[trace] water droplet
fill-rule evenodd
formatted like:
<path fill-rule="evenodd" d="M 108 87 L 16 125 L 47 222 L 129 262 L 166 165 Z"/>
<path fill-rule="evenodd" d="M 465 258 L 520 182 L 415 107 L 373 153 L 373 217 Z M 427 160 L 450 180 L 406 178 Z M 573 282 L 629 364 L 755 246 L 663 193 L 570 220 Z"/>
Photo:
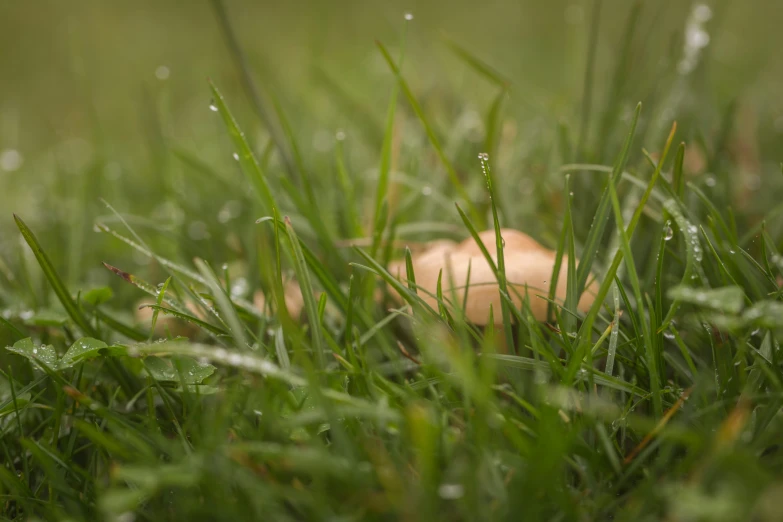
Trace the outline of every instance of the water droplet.
<path fill-rule="evenodd" d="M 170 71 L 168 67 L 164 65 L 160 65 L 162 66 L 157 67 L 155 71 L 155 74 L 156 78 L 162 81 L 167 79 L 170 75 Z"/>
<path fill-rule="evenodd" d="M 12 172 L 18 170 L 21 166 L 23 162 L 22 156 L 16 149 L 7 149 L 0 152 L 0 169 L 1 169 L 7 172 Z"/>
<path fill-rule="evenodd" d="M 237 277 L 232 282 L 231 289 L 231 297 L 241 297 L 246 295 L 249 289 L 248 283 L 246 279 L 241 277 Z"/>
<path fill-rule="evenodd" d="M 664 226 L 663 233 L 663 237 L 664 241 L 669 241 L 673 238 L 674 234 L 673 230 L 669 221 L 668 220 Z"/>
<path fill-rule="evenodd" d="M 732 255 L 736 253 L 735 250 L 731 249 L 729 250 L 729 254 L 733 254 Z"/>
<path fill-rule="evenodd" d="M 335 135 L 335 139 L 338 141 L 344 141 L 346 137 L 346 135 L 344 131 L 342 130 L 338 130 Z"/>
<path fill-rule="evenodd" d="M 414 17 L 412 13 L 408 12 L 407 11 L 404 15 L 404 19 L 407 21 L 409 21 L 413 20 Z"/>
<path fill-rule="evenodd" d="M 568 194 L 572 197 L 574 196 L 574 192 L 572 191 Z"/>
<path fill-rule="evenodd" d="M 483 152 L 478 154 L 478 158 L 483 161 L 488 161 L 489 159 L 489 154 L 485 152 Z"/>
<path fill-rule="evenodd" d="M 426 196 L 430 196 L 431 195 L 433 191 L 431 187 L 429 186 L 424 186 L 421 190 L 422 195 Z"/>
<path fill-rule="evenodd" d="M 238 153 L 233 153 L 233 158 L 237 161 L 239 161 L 240 158 Z"/>
<path fill-rule="evenodd" d="M 209 109 L 214 112 L 218 112 L 218 108 L 214 100 L 211 100 L 209 105 Z"/>
<path fill-rule="evenodd" d="M 709 177 L 705 178 L 705 183 L 708 187 L 712 187 L 716 186 L 717 182 L 715 178 L 712 176 L 707 176 Z"/>
<path fill-rule="evenodd" d="M 441 484 L 438 489 L 438 493 L 441 498 L 446 499 L 456 499 L 461 498 L 464 494 L 464 487 L 459 484 Z"/>
<path fill-rule="evenodd" d="M 711 19 L 713 14 L 711 9 L 708 5 L 704 4 L 699 4 L 693 7 L 693 16 L 696 21 L 702 23 L 706 22 Z"/>
<path fill-rule="evenodd" d="M 710 40 L 710 36 L 707 32 L 700 28 L 695 28 L 693 29 L 689 29 L 686 33 L 686 44 L 690 47 L 694 49 L 700 49 L 705 47 L 709 44 Z"/>

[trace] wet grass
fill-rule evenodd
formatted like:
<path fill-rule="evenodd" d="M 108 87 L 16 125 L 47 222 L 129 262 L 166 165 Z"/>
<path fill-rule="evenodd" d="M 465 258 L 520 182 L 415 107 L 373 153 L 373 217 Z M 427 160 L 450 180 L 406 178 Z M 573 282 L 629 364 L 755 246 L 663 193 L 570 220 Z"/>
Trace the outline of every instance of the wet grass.
<path fill-rule="evenodd" d="M 602 2 L 586 15 L 583 87 L 569 117 L 517 120 L 517 108 L 539 103 L 533 93 L 458 40 L 441 39 L 455 66 L 488 85 L 482 113 L 466 115 L 423 97 L 408 71 L 410 20 L 401 18 L 398 40 L 377 42 L 375 51 L 387 74 L 388 100 L 369 114 L 346 114 L 355 126 L 306 141 L 277 86 L 245 53 L 222 1 L 211 3 L 248 102 L 223 93 L 220 79 L 203 83 L 204 111 L 221 136 L 208 152 L 175 141 L 152 109 L 150 164 L 136 180 L 101 147 L 79 176 L 63 172 L 48 181 L 56 190 L 36 205 L 15 207 L 13 241 L 0 254 L 0 412 L 0 503 L 5 520 L 671 520 L 772 521 L 780 518 L 783 370 L 778 339 L 783 333 L 780 203 L 764 193 L 780 187 L 774 131 L 765 121 L 749 126 L 743 103 L 693 106 L 707 95 L 711 48 L 703 41 L 713 12 L 697 6 L 683 10 L 669 29 L 676 45 L 651 56 L 638 27 L 659 11 L 636 1 L 623 20 L 609 83 L 600 83 L 596 74 Z M 471 324 L 442 273 L 434 306 L 428 305 L 413 269 L 417 248 L 433 239 L 474 237 L 494 228 L 496 258 L 482 245 L 501 294 L 498 329 Z M 532 282 L 526 301 L 518 307 L 504 270 L 514 262 L 499 231 L 505 227 L 524 229 L 558 254 L 552 279 Z M 632 75 L 631 55 L 657 65 L 656 78 L 643 82 Z M 326 82 L 335 104 L 356 109 L 363 105 L 337 84 Z M 530 301 L 549 300 L 548 321 L 533 319 Z M 565 300 L 554 298 L 562 262 L 568 275 Z M 386 271 L 393 258 L 406 264 L 402 282 Z M 588 311 L 576 309 L 585 291 L 597 294 Z"/>

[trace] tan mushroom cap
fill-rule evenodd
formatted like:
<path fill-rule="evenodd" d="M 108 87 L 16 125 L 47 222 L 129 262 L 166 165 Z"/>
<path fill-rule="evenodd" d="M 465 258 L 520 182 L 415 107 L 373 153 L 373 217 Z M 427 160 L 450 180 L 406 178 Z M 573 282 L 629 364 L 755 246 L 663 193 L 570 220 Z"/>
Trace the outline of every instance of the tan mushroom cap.
<path fill-rule="evenodd" d="M 432 307 L 437 308 L 436 292 L 439 273 L 442 269 L 442 290 L 445 299 L 451 300 L 454 294 L 460 306 L 464 299 L 467 282 L 468 298 L 465 311 L 466 318 L 474 324 L 485 325 L 489 320 L 490 305 L 493 309 L 494 325 L 502 324 L 501 300 L 497 281 L 479 246 L 471 237 L 459 243 L 448 241 L 436 241 L 427 249 L 412 257 L 414 273 L 420 297 Z M 528 235 L 512 229 L 501 229 L 501 235 L 504 241 L 504 256 L 510 297 L 515 306 L 521 307 L 527 285 L 529 306 L 535 319 L 541 321 L 546 319 L 548 302 L 536 296 L 547 296 L 556 256 L 555 252 L 544 247 Z M 562 303 L 566 296 L 568 261 L 564 255 L 555 294 L 556 301 Z M 599 286 L 593 281 L 585 290 L 578 304 L 578 310 L 585 312 L 591 307 Z M 497 263 L 497 253 L 494 228 L 478 234 L 491 256 Z M 400 280 L 407 279 L 404 259 L 390 263 L 389 272 Z"/>

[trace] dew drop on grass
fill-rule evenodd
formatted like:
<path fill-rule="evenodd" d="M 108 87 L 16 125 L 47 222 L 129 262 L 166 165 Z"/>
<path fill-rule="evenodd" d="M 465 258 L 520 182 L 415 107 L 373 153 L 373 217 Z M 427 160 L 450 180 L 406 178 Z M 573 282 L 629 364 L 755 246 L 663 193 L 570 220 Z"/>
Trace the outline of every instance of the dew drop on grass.
<path fill-rule="evenodd" d="M 421 190 L 422 195 L 425 196 L 429 196 L 431 195 L 433 191 L 431 187 L 429 186 L 424 186 Z"/>
<path fill-rule="evenodd" d="M 696 21 L 703 23 L 709 21 L 712 17 L 712 9 L 708 5 L 704 4 L 699 4 L 693 7 L 693 15 Z"/>
<path fill-rule="evenodd" d="M 672 229 L 670 220 L 669 222 L 668 220 L 664 226 L 664 231 L 663 240 L 668 241 L 672 239 L 674 235 L 673 229 Z"/>
<path fill-rule="evenodd" d="M 170 71 L 168 67 L 164 65 L 160 65 L 162 66 L 157 67 L 155 71 L 155 74 L 156 78 L 162 81 L 168 79 L 170 74 Z"/>
<path fill-rule="evenodd" d="M 335 135 L 335 139 L 338 141 L 344 141 L 346 137 L 346 135 L 344 131 L 342 130 L 338 130 Z"/>
<path fill-rule="evenodd" d="M 413 20 L 414 17 L 412 13 L 408 12 L 407 11 L 404 15 L 404 19 L 407 21 L 409 21 Z"/>
<path fill-rule="evenodd" d="M 232 156 L 233 156 L 234 160 L 239 161 L 240 158 L 238 153 L 234 152 Z"/>
<path fill-rule="evenodd" d="M 1 169 L 7 172 L 12 172 L 18 170 L 21 166 L 23 162 L 22 156 L 16 149 L 7 149 L 0 152 L 0 169 Z"/>
<path fill-rule="evenodd" d="M 446 499 L 456 499 L 461 498 L 464 494 L 464 487 L 459 484 L 441 484 L 438 489 L 438 493 L 441 498 Z"/>
<path fill-rule="evenodd" d="M 241 277 L 233 280 L 231 287 L 231 297 L 241 297 L 246 295 L 248 291 L 249 287 L 248 283 L 246 279 Z"/>
<path fill-rule="evenodd" d="M 709 187 L 715 187 L 717 183 L 716 179 L 714 177 L 710 176 L 705 179 L 705 184 Z"/>
<path fill-rule="evenodd" d="M 214 112 L 218 112 L 218 108 L 214 100 L 211 100 L 209 105 L 209 109 Z"/>

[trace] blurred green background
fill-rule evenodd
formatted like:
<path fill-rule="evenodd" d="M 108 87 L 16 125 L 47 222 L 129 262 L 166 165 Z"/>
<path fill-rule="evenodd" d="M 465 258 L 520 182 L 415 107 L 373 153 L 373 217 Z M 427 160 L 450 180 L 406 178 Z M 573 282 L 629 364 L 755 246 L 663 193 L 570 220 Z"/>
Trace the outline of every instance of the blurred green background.
<path fill-rule="evenodd" d="M 476 190 L 482 184 L 475 158 L 485 134 L 484 119 L 499 89 L 463 62 L 447 44 L 453 42 L 493 67 L 512 83 L 503 111 L 502 135 L 494 169 L 504 181 L 511 225 L 526 228 L 545 240 L 557 232 L 547 201 L 563 187 L 558 165 L 576 160 L 610 164 L 618 150 L 628 116 L 638 101 L 644 102 L 643 134 L 634 153 L 643 146 L 654 153 L 675 117 L 680 123 L 679 139 L 704 143 L 707 151 L 727 132 L 741 139 L 732 150 L 747 151 L 746 173 L 740 178 L 757 215 L 771 208 L 781 187 L 778 164 L 783 136 L 783 52 L 783 3 L 776 0 L 718 1 L 707 4 L 712 15 L 703 27 L 709 37 L 692 72 L 676 72 L 688 43 L 684 23 L 696 4 L 684 1 L 603 0 L 598 21 L 590 119 L 582 153 L 561 150 L 563 131 L 574 148 L 579 140 L 587 60 L 595 3 L 579 0 L 465 2 L 391 2 L 363 1 L 257 2 L 230 0 L 224 6 L 256 83 L 279 100 L 309 171 L 326 201 L 322 209 L 329 216 L 342 206 L 334 172 L 335 133 L 343 130 L 349 172 L 356 183 L 359 207 L 368 207 L 379 157 L 385 111 L 395 80 L 373 41 L 382 41 L 397 57 L 405 25 L 403 13 L 411 12 L 403 72 L 455 164 Z M 99 197 L 114 205 L 151 242 L 161 237 L 165 254 L 187 259 L 197 254 L 219 263 L 237 256 L 225 242 L 234 230 L 251 230 L 256 216 L 220 119 L 210 109 L 208 78 L 214 81 L 261 155 L 270 139 L 242 87 L 241 74 L 227 46 L 210 1 L 4 1 L 0 3 L 0 209 L 0 260 L 11 266 L 19 264 L 20 244 L 10 213 L 17 212 L 36 230 L 69 281 L 96 284 L 109 280 L 98 261 L 111 260 L 130 270 L 143 261 L 118 242 L 93 233 L 94 219 L 113 220 Z M 402 97 L 395 169 L 441 188 L 446 182 L 418 121 Z M 409 221 L 459 223 L 447 197 L 440 206 L 418 211 Z M 270 155 L 270 171 L 281 176 L 280 158 Z M 626 36 L 629 17 L 638 3 L 638 20 Z"/>

